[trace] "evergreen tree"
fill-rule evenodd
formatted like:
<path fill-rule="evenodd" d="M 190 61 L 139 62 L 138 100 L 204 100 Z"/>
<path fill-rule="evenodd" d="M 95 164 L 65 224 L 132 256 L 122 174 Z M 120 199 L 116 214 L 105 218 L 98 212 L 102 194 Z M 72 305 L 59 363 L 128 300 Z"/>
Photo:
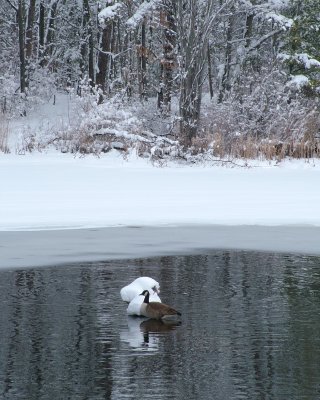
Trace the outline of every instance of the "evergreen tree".
<path fill-rule="evenodd" d="M 292 0 L 288 9 L 288 15 L 292 18 L 293 22 L 287 40 L 287 47 L 288 53 L 286 59 L 289 66 L 289 74 L 304 76 L 306 79 L 301 81 L 314 93 L 319 93 L 320 87 L 320 2 L 317 0 Z"/>

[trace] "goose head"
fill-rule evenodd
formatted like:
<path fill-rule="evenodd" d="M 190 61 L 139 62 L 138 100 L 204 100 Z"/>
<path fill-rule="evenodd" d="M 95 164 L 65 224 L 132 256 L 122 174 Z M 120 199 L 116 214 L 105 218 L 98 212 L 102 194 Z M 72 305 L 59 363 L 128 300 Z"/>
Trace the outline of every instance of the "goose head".
<path fill-rule="evenodd" d="M 140 295 L 144 296 L 144 303 L 148 303 L 147 304 L 149 303 L 149 298 L 150 294 L 148 290 L 144 290 Z"/>

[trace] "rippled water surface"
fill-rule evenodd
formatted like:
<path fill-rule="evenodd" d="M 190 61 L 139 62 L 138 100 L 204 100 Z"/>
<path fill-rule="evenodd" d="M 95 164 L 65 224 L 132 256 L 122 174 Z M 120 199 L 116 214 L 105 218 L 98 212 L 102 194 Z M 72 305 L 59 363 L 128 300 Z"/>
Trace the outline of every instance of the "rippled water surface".
<path fill-rule="evenodd" d="M 320 399 L 320 259 L 316 257 L 240 252 L 219 251 L 209 255 L 172 257 L 63 266 L 50 268 L 0 271 L 0 398 L 16 400 L 51 399 L 189 399 L 271 399 Z M 162 300 L 180 310 L 183 315 L 181 326 L 166 326 L 156 322 L 126 317 L 126 306 L 119 298 L 119 289 L 140 275 L 152 276 L 160 282 Z"/>

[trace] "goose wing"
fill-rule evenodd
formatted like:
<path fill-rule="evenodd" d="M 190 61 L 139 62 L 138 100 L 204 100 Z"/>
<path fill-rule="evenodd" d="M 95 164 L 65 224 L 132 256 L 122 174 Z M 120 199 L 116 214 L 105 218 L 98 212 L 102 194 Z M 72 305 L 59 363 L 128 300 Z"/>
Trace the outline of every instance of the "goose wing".
<path fill-rule="evenodd" d="M 165 304 L 156 302 L 150 302 L 149 305 L 152 310 L 159 315 L 160 318 L 166 315 L 180 315 L 182 314 L 173 308 Z"/>

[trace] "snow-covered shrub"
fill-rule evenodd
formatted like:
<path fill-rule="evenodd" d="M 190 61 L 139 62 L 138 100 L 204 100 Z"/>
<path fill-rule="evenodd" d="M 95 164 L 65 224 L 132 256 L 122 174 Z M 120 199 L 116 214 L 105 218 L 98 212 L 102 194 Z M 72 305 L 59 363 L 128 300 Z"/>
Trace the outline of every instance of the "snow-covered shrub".
<path fill-rule="evenodd" d="M 125 154 L 134 148 L 138 156 L 154 159 L 159 159 L 172 156 L 172 154 L 176 154 L 178 143 L 164 136 L 153 134 L 148 127 L 149 123 L 145 119 L 145 104 L 138 102 L 134 104 L 125 102 L 120 97 L 115 97 L 98 105 L 99 92 L 95 88 L 91 88 L 84 83 L 81 89 L 81 96 L 72 93 L 72 113 L 73 117 L 69 127 L 66 129 L 47 135 L 46 140 L 47 145 L 53 144 L 56 149 L 66 152 L 86 154 L 92 153 L 98 155 L 109 151 L 115 149 Z"/>
<path fill-rule="evenodd" d="M 71 94 L 73 108 L 75 109 L 77 114 L 81 117 L 86 115 L 99 105 L 99 98 L 101 94 L 101 89 L 95 86 L 91 86 L 90 82 L 87 76 L 86 76 L 79 81 L 76 88 L 70 88 L 69 90 L 70 96 Z"/>
<path fill-rule="evenodd" d="M 320 128 L 320 112 L 318 111 L 319 99 L 306 97 L 300 87 L 294 87 L 288 83 L 288 77 L 271 65 L 260 68 L 259 72 L 252 71 L 241 81 L 239 80 L 227 99 L 223 103 L 207 102 L 203 107 L 201 126 L 203 137 L 211 137 L 212 148 L 213 154 L 220 157 L 255 158 L 263 157 L 268 159 L 275 158 L 280 159 L 287 156 L 296 157 L 311 157 L 318 156 L 318 139 Z"/>

